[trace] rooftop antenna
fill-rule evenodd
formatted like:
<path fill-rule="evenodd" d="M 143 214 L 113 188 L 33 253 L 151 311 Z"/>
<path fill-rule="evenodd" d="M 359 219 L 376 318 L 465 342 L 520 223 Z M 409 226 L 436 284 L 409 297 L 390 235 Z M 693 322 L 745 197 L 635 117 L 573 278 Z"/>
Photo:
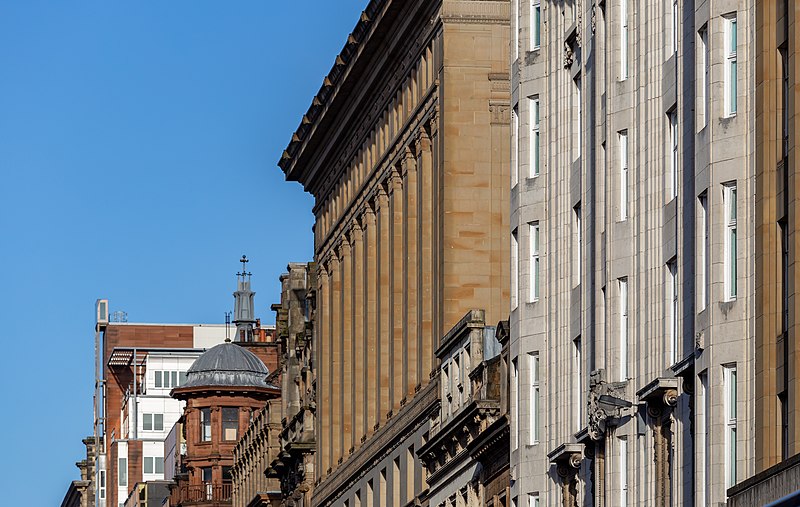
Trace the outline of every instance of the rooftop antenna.
<path fill-rule="evenodd" d="M 226 335 L 225 342 L 230 344 L 231 340 L 229 334 L 230 324 L 230 320 L 231 312 L 227 311 L 225 313 L 225 322 L 226 327 L 225 329 Z"/>

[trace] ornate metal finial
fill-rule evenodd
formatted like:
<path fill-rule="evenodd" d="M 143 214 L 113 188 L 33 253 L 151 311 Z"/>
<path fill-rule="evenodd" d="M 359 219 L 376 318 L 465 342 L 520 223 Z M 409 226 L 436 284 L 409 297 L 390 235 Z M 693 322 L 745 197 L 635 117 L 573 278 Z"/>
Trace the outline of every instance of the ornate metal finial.
<path fill-rule="evenodd" d="M 243 277 L 252 275 L 252 273 L 248 272 L 247 273 L 246 264 L 251 261 L 249 261 L 246 256 L 247 255 L 243 255 L 239 262 L 241 262 L 243 266 L 242 271 L 238 273 L 237 272 L 237 276 L 241 276 Z"/>
<path fill-rule="evenodd" d="M 229 334 L 231 312 L 227 311 L 225 313 L 226 336 L 225 341 L 226 343 L 230 343 L 231 341 Z"/>

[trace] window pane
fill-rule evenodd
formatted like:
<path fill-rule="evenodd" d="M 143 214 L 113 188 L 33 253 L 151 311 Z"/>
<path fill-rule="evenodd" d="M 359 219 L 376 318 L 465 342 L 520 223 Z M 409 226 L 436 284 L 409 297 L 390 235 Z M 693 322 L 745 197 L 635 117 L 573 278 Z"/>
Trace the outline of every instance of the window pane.
<path fill-rule="evenodd" d="M 154 417 L 154 430 L 159 431 L 163 431 L 163 414 L 154 414 L 153 419 Z"/>
<path fill-rule="evenodd" d="M 223 440 L 230 441 L 237 439 L 238 427 L 238 408 L 224 407 L 222 410 L 223 423 L 222 421 Z"/>
<path fill-rule="evenodd" d="M 143 470 L 145 474 L 152 474 L 153 472 L 153 458 L 151 457 L 144 457 L 144 461 Z"/>
<path fill-rule="evenodd" d="M 210 467 L 203 467 L 202 470 L 202 481 L 205 482 L 210 482 L 212 479 L 212 468 Z"/>
<path fill-rule="evenodd" d="M 153 429 L 152 420 L 152 414 L 143 414 L 143 429 L 146 431 L 150 431 Z"/>
<path fill-rule="evenodd" d="M 178 372 L 176 371 L 172 371 L 171 374 L 171 387 L 177 387 L 178 385 Z"/>
<path fill-rule="evenodd" d="M 203 408 L 200 413 L 201 417 L 201 441 L 211 441 L 211 415 L 210 408 Z"/>
<path fill-rule="evenodd" d="M 127 458 L 118 458 L 118 486 L 127 486 Z"/>
<path fill-rule="evenodd" d="M 187 374 L 185 371 L 181 371 L 179 374 L 179 386 L 185 384 L 187 379 Z"/>
<path fill-rule="evenodd" d="M 163 387 L 162 378 L 162 371 L 155 371 L 155 388 L 159 388 Z"/>
<path fill-rule="evenodd" d="M 163 474 L 164 472 L 164 458 L 160 457 L 156 457 L 152 459 L 154 459 L 155 467 L 155 473 L 158 474 Z"/>

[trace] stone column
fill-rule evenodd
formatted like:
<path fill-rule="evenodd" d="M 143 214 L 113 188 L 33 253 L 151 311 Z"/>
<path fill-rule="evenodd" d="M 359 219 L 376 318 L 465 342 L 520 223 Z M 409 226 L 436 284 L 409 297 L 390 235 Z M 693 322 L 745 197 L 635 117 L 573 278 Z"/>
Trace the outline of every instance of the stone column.
<path fill-rule="evenodd" d="M 364 304 L 365 296 L 364 273 L 365 269 L 364 262 L 363 233 L 360 221 L 356 219 L 352 221 L 351 230 L 352 258 L 353 268 L 353 333 L 352 362 L 353 366 L 352 397 L 354 405 L 353 411 L 352 440 L 353 447 L 357 448 L 365 434 L 364 428 L 365 400 L 364 364 L 367 351 L 364 332 Z"/>
<path fill-rule="evenodd" d="M 353 324 L 353 270 L 351 245 L 348 238 L 349 234 L 345 233 L 341 241 L 342 281 L 342 331 L 341 340 L 342 362 L 342 456 L 347 456 L 353 448 L 353 425 L 352 421 L 353 413 Z"/>
<path fill-rule="evenodd" d="M 379 394 L 379 384 L 377 380 L 379 359 L 376 321 L 378 297 L 377 299 L 378 280 L 376 260 L 378 255 L 376 219 L 372 204 L 366 204 L 363 220 L 363 232 L 364 236 L 363 247 L 363 256 L 365 267 L 364 287 L 366 308 L 365 317 L 365 327 L 366 349 L 364 369 L 364 390 L 366 394 L 366 402 L 364 424 L 364 432 L 367 436 L 372 433 L 375 424 L 379 423 L 380 419 L 376 404 Z"/>
<path fill-rule="evenodd" d="M 385 190 L 381 184 L 376 200 L 378 229 L 378 257 L 377 266 L 380 273 L 376 279 L 378 300 L 377 313 L 378 353 L 380 357 L 377 376 L 378 382 L 378 422 L 383 421 L 390 409 L 389 386 L 389 364 L 391 340 L 389 296 L 390 259 L 389 238 L 389 225 L 391 218 L 388 201 L 388 197 Z"/>
<path fill-rule="evenodd" d="M 330 468 L 330 400 L 328 379 L 327 374 L 329 367 L 328 363 L 329 357 L 330 319 L 330 298 L 329 275 L 324 262 L 320 262 L 318 278 L 319 303 L 316 313 L 317 322 L 315 327 L 316 337 L 315 351 L 316 355 L 315 362 L 317 366 L 317 375 L 321 381 L 316 392 L 317 411 L 320 431 L 317 436 L 317 447 L 319 451 L 317 458 L 317 469 L 324 472 Z"/>
<path fill-rule="evenodd" d="M 432 202 L 433 194 L 431 143 L 425 129 L 421 127 L 417 145 L 418 161 L 418 192 L 421 215 L 419 219 L 419 263 L 418 267 L 421 285 L 419 298 L 421 310 L 419 355 L 422 362 L 422 373 L 420 378 L 421 384 L 427 384 L 433 363 L 433 291 L 432 287 L 434 270 L 432 250 L 433 224 Z"/>
<path fill-rule="evenodd" d="M 391 281 L 391 310 L 392 333 L 390 341 L 392 348 L 391 375 L 391 409 L 395 413 L 400 406 L 400 402 L 403 397 L 403 351 L 404 331 L 405 327 L 403 306 L 405 281 L 405 256 L 403 250 L 404 241 L 403 190 L 402 179 L 397 168 L 393 168 L 390 178 L 390 203 L 392 219 L 391 226 L 391 248 L 392 254 Z"/>
<path fill-rule="evenodd" d="M 404 176 L 404 193 L 405 214 L 404 247 L 407 273 L 404 306 L 406 332 L 404 338 L 404 395 L 410 399 L 419 385 L 420 373 L 422 367 L 420 335 L 420 314 L 422 305 L 419 299 L 420 280 L 418 267 L 419 261 L 418 257 L 419 231 L 418 211 L 419 204 L 418 200 L 417 165 L 414 153 L 411 149 L 407 148 L 403 162 Z"/>
<path fill-rule="evenodd" d="M 335 466 L 342 455 L 342 384 L 341 372 L 342 366 L 342 352 L 341 348 L 342 326 L 341 320 L 342 300 L 342 280 L 339 256 L 342 252 L 336 252 L 331 259 L 331 287 L 330 291 L 331 297 L 330 305 L 331 313 L 331 332 L 329 342 L 328 356 L 331 367 L 328 375 L 331 409 L 330 413 L 331 423 L 331 431 L 330 435 L 331 445 L 331 467 Z"/>

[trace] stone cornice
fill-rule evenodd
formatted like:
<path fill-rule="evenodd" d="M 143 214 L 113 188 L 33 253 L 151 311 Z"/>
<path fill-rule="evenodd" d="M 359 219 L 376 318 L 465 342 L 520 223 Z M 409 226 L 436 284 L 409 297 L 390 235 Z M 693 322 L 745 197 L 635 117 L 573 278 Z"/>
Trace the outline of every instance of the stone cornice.
<path fill-rule="evenodd" d="M 439 385 L 437 381 L 433 381 L 426 386 L 404 407 L 347 459 L 343 464 L 339 466 L 315 488 L 313 500 L 313 504 L 322 506 L 330 504 L 338 495 L 359 480 L 368 470 L 372 468 L 400 444 L 404 437 L 408 435 L 428 421 L 432 412 L 438 405 Z"/>
<path fill-rule="evenodd" d="M 441 17 L 444 23 L 496 24 L 506 25 L 510 25 L 511 15 L 509 1 L 504 1 L 492 0 L 488 1 L 470 0 L 444 0 L 443 3 Z"/>

